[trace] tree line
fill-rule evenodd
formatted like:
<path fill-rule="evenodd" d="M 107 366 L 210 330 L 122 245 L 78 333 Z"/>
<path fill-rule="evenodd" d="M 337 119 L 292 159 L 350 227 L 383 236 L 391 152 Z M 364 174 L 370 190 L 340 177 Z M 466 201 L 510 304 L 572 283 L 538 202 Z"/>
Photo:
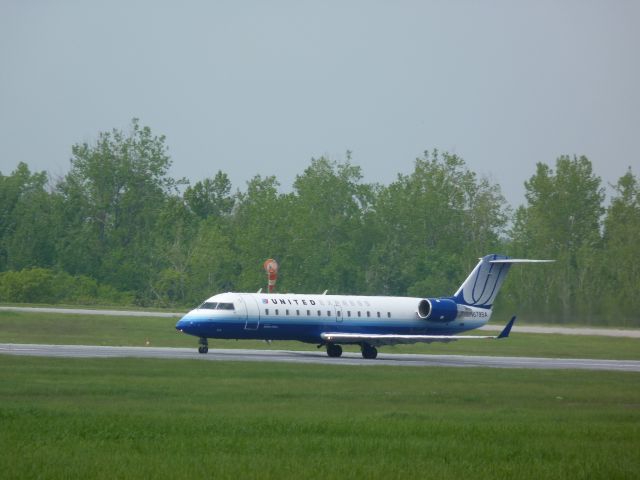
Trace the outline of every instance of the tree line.
<path fill-rule="evenodd" d="M 134 119 L 128 131 L 101 132 L 95 142 L 73 145 L 69 173 L 53 182 L 46 172 L 33 172 L 22 162 L 9 175 L 0 174 L 0 302 L 73 302 L 187 307 L 219 291 L 255 291 L 266 283 L 262 260 L 273 256 L 281 264 L 278 291 L 427 296 L 451 295 L 482 254 L 503 253 L 516 257 L 556 259 L 555 264 L 514 267 L 496 307 L 499 315 L 514 312 L 539 322 L 601 324 L 640 326 L 640 252 L 640 201 L 638 179 L 630 169 L 617 181 L 612 198 L 606 199 L 602 179 L 594 174 L 588 158 L 560 156 L 552 166 L 541 162 L 525 184 L 525 204 L 513 210 L 503 197 L 499 186 L 471 171 L 460 156 L 435 150 L 416 159 L 413 171 L 386 185 L 364 183 L 361 169 L 347 160 L 342 163 L 323 158 L 314 159 L 295 179 L 291 192 L 282 192 L 275 176 L 254 176 L 243 189 L 234 191 L 228 176 L 221 171 L 194 184 L 169 176 L 170 161 L 164 136 L 158 136 Z"/>

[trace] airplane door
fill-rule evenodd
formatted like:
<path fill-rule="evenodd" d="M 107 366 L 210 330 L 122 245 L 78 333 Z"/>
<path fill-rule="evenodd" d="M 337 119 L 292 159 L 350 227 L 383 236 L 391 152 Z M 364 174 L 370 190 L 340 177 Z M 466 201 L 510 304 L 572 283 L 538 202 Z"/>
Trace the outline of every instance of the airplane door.
<path fill-rule="evenodd" d="M 343 311 L 342 307 L 338 301 L 336 301 L 334 306 L 336 318 L 336 323 L 341 323 L 343 320 Z"/>
<path fill-rule="evenodd" d="M 254 330 L 258 329 L 259 325 L 260 318 L 260 314 L 257 302 L 252 296 L 240 296 L 240 301 L 245 308 L 245 324 L 244 329 L 249 330 Z"/>

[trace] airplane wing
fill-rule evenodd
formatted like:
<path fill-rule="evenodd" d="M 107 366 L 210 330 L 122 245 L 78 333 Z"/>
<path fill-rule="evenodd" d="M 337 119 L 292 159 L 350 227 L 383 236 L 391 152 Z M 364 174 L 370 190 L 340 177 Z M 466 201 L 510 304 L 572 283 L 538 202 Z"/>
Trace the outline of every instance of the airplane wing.
<path fill-rule="evenodd" d="M 507 324 L 500 334 L 496 336 L 462 335 L 415 335 L 381 334 L 351 333 L 333 332 L 326 332 L 321 334 L 321 338 L 328 343 L 347 344 L 353 344 L 364 343 L 375 346 L 401 344 L 424 343 L 440 342 L 445 343 L 460 340 L 475 339 L 498 339 L 507 338 L 516 319 L 515 315 Z"/>

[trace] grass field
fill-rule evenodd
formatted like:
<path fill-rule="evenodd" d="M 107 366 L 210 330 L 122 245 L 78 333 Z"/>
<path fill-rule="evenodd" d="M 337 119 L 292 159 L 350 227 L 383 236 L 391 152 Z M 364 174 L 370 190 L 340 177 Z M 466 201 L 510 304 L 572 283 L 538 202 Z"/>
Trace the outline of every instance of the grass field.
<path fill-rule="evenodd" d="M 139 346 L 197 347 L 197 338 L 175 332 L 176 319 L 168 318 L 136 317 L 114 317 L 91 315 L 79 315 L 0 311 L 0 343 L 34 343 Z M 380 352 L 399 353 L 417 353 L 547 357 L 562 358 L 640 359 L 640 339 L 630 338 L 513 333 L 509 339 L 497 341 L 463 341 L 446 344 L 422 344 L 386 347 L 381 347 Z M 296 342 L 275 342 L 270 345 L 260 341 L 238 341 L 210 340 L 210 348 L 234 348 L 315 349 L 315 346 Z M 358 347 L 349 347 L 346 351 L 357 351 Z"/>
<path fill-rule="evenodd" d="M 0 355 L 0 470 L 2 478 L 366 478 L 404 479 L 413 478 L 623 479 L 640 477 L 640 375 L 633 373 L 452 368 L 363 367 L 128 359 L 48 359 Z M 175 332 L 175 319 L 0 312 L 0 343 L 34 343 L 195 347 L 197 339 Z M 508 340 L 388 347 L 381 352 L 398 352 L 640 359 L 639 339 L 551 335 L 515 334 Z M 291 342 L 211 341 L 211 347 L 315 349 L 313 345 Z"/>
<path fill-rule="evenodd" d="M 3 478 L 368 478 L 407 479 L 412 478 L 625 479 L 638 478 L 640 467 L 640 375 L 631 373 L 520 370 L 325 366 L 127 359 L 52 359 L 0 356 L 0 470 Z"/>

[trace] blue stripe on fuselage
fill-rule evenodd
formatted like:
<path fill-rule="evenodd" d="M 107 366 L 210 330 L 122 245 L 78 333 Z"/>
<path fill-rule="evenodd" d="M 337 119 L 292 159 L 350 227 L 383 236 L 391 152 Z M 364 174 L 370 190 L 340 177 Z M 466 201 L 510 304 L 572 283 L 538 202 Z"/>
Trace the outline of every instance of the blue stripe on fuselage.
<path fill-rule="evenodd" d="M 440 325 L 425 325 L 424 320 L 413 320 L 366 318 L 348 318 L 338 322 L 335 318 L 319 317 L 261 317 L 258 328 L 245 328 L 246 320 L 231 316 L 191 312 L 183 317 L 176 325 L 176 329 L 188 334 L 200 337 L 226 339 L 292 340 L 314 343 L 321 343 L 321 334 L 327 332 L 337 332 L 371 334 L 430 335 L 452 335 L 476 328 L 481 325 L 473 321 L 456 321 Z M 250 319 L 249 325 L 255 325 L 256 319 Z"/>

